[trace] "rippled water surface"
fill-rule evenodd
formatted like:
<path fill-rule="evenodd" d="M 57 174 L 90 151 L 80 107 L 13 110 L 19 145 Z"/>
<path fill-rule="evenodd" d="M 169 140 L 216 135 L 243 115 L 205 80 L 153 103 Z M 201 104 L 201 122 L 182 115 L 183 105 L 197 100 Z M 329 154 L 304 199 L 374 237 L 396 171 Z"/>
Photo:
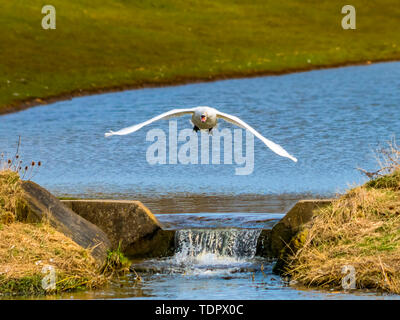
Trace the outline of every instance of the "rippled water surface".
<path fill-rule="evenodd" d="M 206 213 L 202 213 L 192 214 L 188 213 L 182 214 L 160 214 L 156 215 L 157 219 L 161 222 L 164 230 L 176 230 L 188 228 L 207 228 L 211 229 L 216 228 L 230 228 L 239 227 L 249 229 L 271 229 L 285 214 L 269 213 Z"/>
<path fill-rule="evenodd" d="M 41 160 L 44 166 L 33 179 L 58 194 L 100 197 L 158 196 L 162 194 L 205 194 L 234 195 L 248 194 L 269 195 L 295 194 L 328 195 L 344 190 L 350 184 L 366 180 L 355 168 L 375 169 L 376 165 L 373 150 L 396 134 L 400 135 L 400 62 L 322 70 L 278 76 L 229 80 L 170 87 L 144 89 L 83 97 L 34 108 L 14 114 L 0 116 L 0 150 L 14 153 L 18 135 L 22 138 L 22 155 L 26 161 Z M 255 161 L 253 174 L 243 176 L 235 175 L 236 164 L 204 165 L 181 164 L 151 165 L 146 161 L 146 151 L 153 142 L 146 140 L 146 134 L 149 130 L 157 128 L 168 134 L 169 121 L 157 122 L 131 135 L 104 138 L 104 133 L 110 129 L 118 129 L 138 123 L 173 108 L 193 107 L 198 105 L 209 105 L 238 116 L 258 130 L 266 137 L 279 144 L 299 159 L 298 164 L 274 154 L 259 141 L 255 139 Z M 188 116 L 177 119 L 178 129 L 191 128 Z M 221 121 L 219 128 L 235 128 L 230 124 Z"/>
<path fill-rule="evenodd" d="M 272 273 L 272 264 L 250 254 L 244 256 L 200 249 L 211 239 L 225 243 L 255 235 L 259 228 L 271 228 L 298 199 L 334 195 L 345 190 L 349 186 L 366 180 L 355 168 L 360 167 L 371 171 L 377 168 L 374 151 L 400 132 L 400 62 L 315 71 L 279 76 L 232 80 L 159 88 L 135 90 L 77 98 L 31 109 L 18 113 L 0 116 L 0 150 L 9 156 L 15 153 L 18 136 L 22 138 L 21 155 L 25 161 L 42 161 L 42 166 L 32 179 L 60 196 L 139 199 L 155 213 L 166 228 L 184 230 L 202 229 L 203 233 L 189 232 L 197 242 L 194 256 L 178 254 L 170 258 L 134 262 L 142 272 L 143 282 L 135 283 L 133 274 L 127 276 L 122 282 L 103 291 L 58 295 L 62 298 L 155 298 L 190 299 L 263 299 L 398 298 L 369 292 L 338 293 L 307 290 L 291 286 Z M 193 107 L 199 105 L 208 105 L 241 118 L 271 140 L 279 144 L 300 160 L 296 163 L 275 154 L 255 139 L 254 171 L 249 175 L 234 175 L 238 164 L 178 164 L 150 165 L 146 159 L 146 153 L 153 142 L 145 139 L 150 129 L 160 129 L 168 135 L 169 121 L 156 122 L 131 135 L 105 138 L 104 133 L 111 129 L 115 130 L 141 122 L 173 108 Z M 179 130 L 192 127 L 187 116 L 176 120 Z M 219 128 L 234 129 L 232 125 L 221 121 Z M 242 234 L 237 228 L 252 230 Z M 232 232 L 234 238 L 222 232 Z"/>

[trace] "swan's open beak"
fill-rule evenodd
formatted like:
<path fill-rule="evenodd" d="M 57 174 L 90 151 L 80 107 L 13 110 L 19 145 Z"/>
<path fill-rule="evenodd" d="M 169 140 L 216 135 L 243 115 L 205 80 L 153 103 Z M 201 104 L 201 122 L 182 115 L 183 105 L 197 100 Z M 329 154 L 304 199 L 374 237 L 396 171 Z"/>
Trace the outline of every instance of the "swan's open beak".
<path fill-rule="evenodd" d="M 201 115 L 201 122 L 204 122 L 202 123 L 206 122 L 207 118 L 205 115 Z"/>

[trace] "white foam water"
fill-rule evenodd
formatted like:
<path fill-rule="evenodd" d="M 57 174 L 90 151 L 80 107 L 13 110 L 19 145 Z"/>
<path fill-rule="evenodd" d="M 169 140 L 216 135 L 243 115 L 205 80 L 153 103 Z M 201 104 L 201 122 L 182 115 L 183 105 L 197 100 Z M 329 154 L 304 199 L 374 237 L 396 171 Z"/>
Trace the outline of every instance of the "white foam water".
<path fill-rule="evenodd" d="M 175 254 L 167 258 L 150 259 L 133 266 L 140 271 L 162 274 L 183 274 L 187 276 L 206 277 L 225 276 L 233 273 L 252 272 L 260 268 L 260 263 L 255 256 L 258 237 L 261 233 L 261 229 L 220 228 L 202 229 L 193 228 L 176 230 L 175 237 Z"/>
<path fill-rule="evenodd" d="M 227 228 L 223 229 L 185 229 L 176 231 L 175 238 L 176 253 L 172 259 L 178 264 L 182 265 L 215 266 L 231 265 L 239 262 L 244 262 L 250 260 L 255 256 L 257 241 L 261 231 L 260 229 L 246 229 Z"/>

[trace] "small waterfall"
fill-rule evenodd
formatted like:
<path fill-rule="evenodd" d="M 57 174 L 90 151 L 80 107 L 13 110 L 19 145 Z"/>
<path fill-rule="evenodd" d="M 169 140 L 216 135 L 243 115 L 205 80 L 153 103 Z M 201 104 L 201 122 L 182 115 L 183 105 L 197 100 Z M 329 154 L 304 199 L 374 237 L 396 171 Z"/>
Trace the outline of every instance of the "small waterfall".
<path fill-rule="evenodd" d="M 235 229 L 188 229 L 178 230 L 175 235 L 175 242 L 176 250 L 175 259 L 181 263 L 212 264 L 216 263 L 219 264 L 230 263 L 233 261 L 241 261 L 253 258 L 255 254 L 256 250 L 257 241 L 261 231 L 260 229 Z"/>
<path fill-rule="evenodd" d="M 193 229 L 180 229 L 175 231 L 175 252 L 174 256 L 157 259 L 151 259 L 135 265 L 135 270 L 140 272 L 163 273 L 179 273 L 188 276 L 230 276 L 235 273 L 242 272 L 253 272 L 261 266 L 255 255 L 258 237 L 261 233 L 261 229 L 218 228 L 200 229 L 195 228 Z"/>

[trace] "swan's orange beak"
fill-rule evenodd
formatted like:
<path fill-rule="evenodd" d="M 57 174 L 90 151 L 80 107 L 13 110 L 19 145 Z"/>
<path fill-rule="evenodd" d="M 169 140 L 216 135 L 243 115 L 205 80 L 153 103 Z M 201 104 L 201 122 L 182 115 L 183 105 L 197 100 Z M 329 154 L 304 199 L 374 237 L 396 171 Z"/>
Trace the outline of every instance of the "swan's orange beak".
<path fill-rule="evenodd" d="M 204 122 L 202 123 L 206 122 L 207 118 L 206 115 L 201 115 L 201 122 Z"/>

